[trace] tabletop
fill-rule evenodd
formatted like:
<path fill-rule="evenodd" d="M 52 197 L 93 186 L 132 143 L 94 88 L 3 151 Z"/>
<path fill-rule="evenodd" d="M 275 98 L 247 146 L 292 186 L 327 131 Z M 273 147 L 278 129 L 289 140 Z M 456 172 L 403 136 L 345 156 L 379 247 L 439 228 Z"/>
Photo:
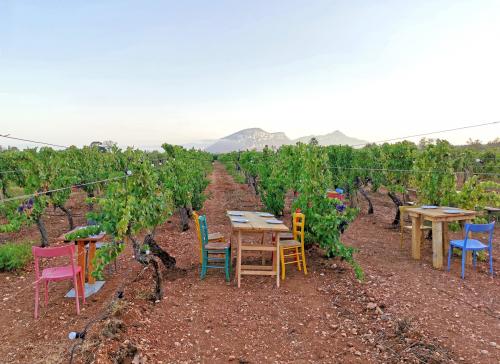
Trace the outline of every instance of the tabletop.
<path fill-rule="evenodd" d="M 410 216 L 421 215 L 430 220 L 436 220 L 451 221 L 464 220 L 471 219 L 475 217 L 477 213 L 476 211 L 461 209 L 450 207 L 426 208 L 413 208 L 406 210 Z M 448 213 L 444 210 L 458 210 L 460 213 Z"/>
<path fill-rule="evenodd" d="M 101 233 L 83 238 L 75 240 L 75 241 L 96 242 L 101 240 L 106 236 L 106 232 L 101 232 Z M 70 241 L 66 239 L 66 235 L 87 227 L 88 226 L 78 226 L 73 229 L 61 235 L 57 240 L 60 241 L 68 242 Z"/>
<path fill-rule="evenodd" d="M 283 223 L 279 224 L 272 224 L 265 221 L 267 220 L 273 220 L 277 219 L 273 216 L 259 216 L 259 214 L 264 214 L 264 212 L 254 211 L 227 211 L 228 216 L 230 219 L 232 228 L 234 231 L 263 232 L 288 232 L 289 228 Z M 238 219 L 236 218 L 247 219 L 249 222 L 242 223 L 233 221 L 233 219 Z M 230 216 L 231 213 L 241 213 L 243 216 Z"/>

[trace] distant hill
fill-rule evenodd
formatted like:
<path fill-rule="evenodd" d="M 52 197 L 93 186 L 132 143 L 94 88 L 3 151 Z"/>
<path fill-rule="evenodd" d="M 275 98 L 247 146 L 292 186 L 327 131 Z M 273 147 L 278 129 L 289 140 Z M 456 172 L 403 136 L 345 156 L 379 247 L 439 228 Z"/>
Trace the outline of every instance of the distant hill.
<path fill-rule="evenodd" d="M 223 153 L 240 150 L 253 150 L 251 149 L 262 150 L 266 145 L 270 146 L 279 147 L 286 144 L 291 144 L 291 140 L 282 132 L 274 133 L 270 133 L 258 128 L 251 128 L 249 129 L 245 129 L 220 139 L 205 149 L 207 151 L 213 153 Z"/>
<path fill-rule="evenodd" d="M 223 153 L 241 150 L 261 150 L 266 146 L 279 148 L 280 146 L 294 144 L 298 142 L 308 143 L 313 137 L 317 139 L 320 145 L 357 145 L 367 143 L 366 141 L 347 136 L 338 130 L 331 133 L 323 135 L 312 135 L 303 137 L 293 140 L 287 137 L 283 132 L 271 133 L 265 131 L 259 128 L 251 128 L 242 130 L 222 138 L 216 141 L 212 144 L 206 147 L 205 150 L 212 153 Z"/>
<path fill-rule="evenodd" d="M 317 138 L 319 145 L 327 146 L 328 145 L 356 145 L 365 144 L 369 142 L 356 138 L 350 137 L 337 130 L 331 133 L 322 135 L 312 135 L 299 138 L 293 141 L 294 143 L 298 142 L 307 143 L 313 138 Z"/>

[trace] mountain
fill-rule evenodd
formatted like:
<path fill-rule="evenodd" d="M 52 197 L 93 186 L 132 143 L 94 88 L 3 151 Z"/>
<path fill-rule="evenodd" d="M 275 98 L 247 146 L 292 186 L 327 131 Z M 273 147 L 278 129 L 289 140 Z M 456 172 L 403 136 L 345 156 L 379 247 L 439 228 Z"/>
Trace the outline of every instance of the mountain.
<path fill-rule="evenodd" d="M 308 143 L 313 137 L 317 139 L 320 145 L 356 145 L 368 143 L 365 141 L 347 136 L 338 130 L 328 134 L 322 135 L 311 135 L 292 140 L 287 137 L 283 132 L 271 133 L 265 131 L 259 128 L 252 128 L 242 130 L 227 136 L 216 141 L 204 149 L 212 153 L 223 153 L 241 150 L 261 150 L 266 146 L 278 148 L 283 145 L 288 145 L 298 143 L 296 142 Z"/>
<path fill-rule="evenodd" d="M 323 135 L 312 135 L 299 138 L 293 141 L 294 143 L 298 142 L 307 143 L 314 137 L 318 140 L 319 144 L 324 146 L 331 145 L 349 145 L 353 146 L 354 145 L 366 144 L 369 142 L 356 138 L 350 137 L 337 130 L 336 131 Z"/>
<path fill-rule="evenodd" d="M 274 133 L 270 133 L 258 128 L 252 128 L 248 129 L 245 129 L 220 139 L 213 144 L 207 147 L 205 150 L 212 153 L 223 153 L 240 150 L 253 150 L 251 149 L 262 150 L 267 145 L 270 147 L 279 147 L 285 144 L 292 144 L 291 140 L 282 132 Z"/>

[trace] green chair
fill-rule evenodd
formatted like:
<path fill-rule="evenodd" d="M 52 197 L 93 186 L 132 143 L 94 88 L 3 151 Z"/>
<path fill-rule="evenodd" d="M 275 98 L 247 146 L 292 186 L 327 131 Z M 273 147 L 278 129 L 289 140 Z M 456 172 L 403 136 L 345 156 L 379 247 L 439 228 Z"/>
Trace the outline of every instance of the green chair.
<path fill-rule="evenodd" d="M 207 273 L 207 268 L 224 269 L 226 281 L 230 282 L 231 266 L 231 257 L 230 242 L 209 242 L 207 222 L 205 216 L 200 216 L 199 221 L 202 243 L 202 267 L 200 275 L 200 279 L 204 279 Z M 214 263 L 223 263 L 223 265 Z M 219 256 L 224 255 L 224 258 Z"/>

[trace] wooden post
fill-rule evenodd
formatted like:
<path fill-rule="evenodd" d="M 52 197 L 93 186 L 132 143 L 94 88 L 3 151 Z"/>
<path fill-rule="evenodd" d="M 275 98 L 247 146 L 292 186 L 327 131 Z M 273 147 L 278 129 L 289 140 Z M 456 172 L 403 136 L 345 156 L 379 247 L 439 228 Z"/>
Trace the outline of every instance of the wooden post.
<path fill-rule="evenodd" d="M 278 232 L 276 235 L 276 253 L 273 255 L 275 255 L 276 269 L 276 283 L 278 289 L 280 286 L 280 237 Z"/>
<path fill-rule="evenodd" d="M 416 215 L 418 216 L 413 216 L 411 217 L 412 223 L 412 257 L 417 260 L 421 260 L 421 238 L 422 232 L 420 228 L 422 223 L 422 219 L 421 215 Z"/>
<path fill-rule="evenodd" d="M 442 228 L 443 234 L 443 253 L 446 259 L 448 253 L 449 247 L 449 237 L 448 222 L 443 222 L 443 230 Z"/>
<path fill-rule="evenodd" d="M 89 284 L 93 284 L 95 283 L 95 279 L 92 274 L 93 270 L 94 270 L 93 261 L 95 255 L 96 249 L 96 242 L 94 241 L 89 241 L 88 263 L 88 275 L 87 279 Z"/>
<path fill-rule="evenodd" d="M 440 221 L 432 221 L 432 227 L 433 239 L 432 243 L 433 257 L 433 267 L 437 269 L 441 269 L 443 265 L 443 223 Z"/>
<path fill-rule="evenodd" d="M 242 253 L 241 249 L 241 245 L 242 241 L 241 236 L 242 235 L 240 230 L 238 230 L 237 235 L 237 242 L 238 246 L 237 257 L 237 287 L 240 288 L 241 280 L 241 253 Z"/>
<path fill-rule="evenodd" d="M 80 266 L 83 279 L 84 283 L 85 282 L 86 262 L 85 242 L 86 241 L 81 240 L 77 240 L 77 245 L 78 265 Z"/>

